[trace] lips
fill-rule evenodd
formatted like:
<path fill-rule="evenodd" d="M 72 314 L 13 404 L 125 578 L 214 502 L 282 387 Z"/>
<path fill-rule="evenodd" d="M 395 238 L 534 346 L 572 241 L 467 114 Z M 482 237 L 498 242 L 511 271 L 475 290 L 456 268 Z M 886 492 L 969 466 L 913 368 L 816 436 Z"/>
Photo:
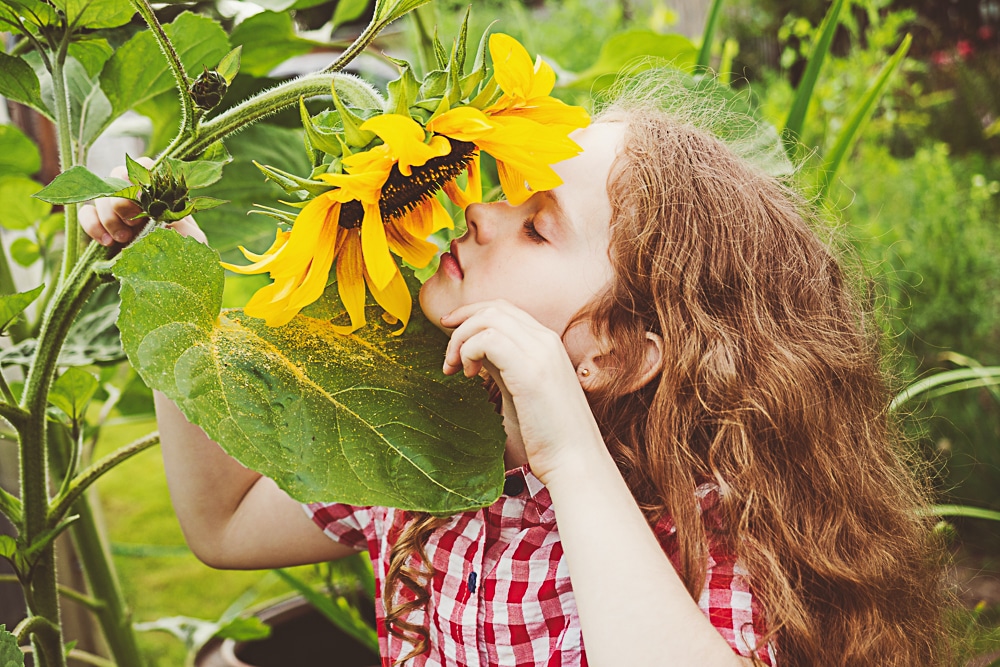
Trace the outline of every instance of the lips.
<path fill-rule="evenodd" d="M 442 269 L 447 272 L 450 276 L 460 280 L 464 278 L 464 272 L 461 266 L 458 254 L 458 249 L 456 240 L 452 240 L 449 251 L 442 254 L 440 261 Z"/>

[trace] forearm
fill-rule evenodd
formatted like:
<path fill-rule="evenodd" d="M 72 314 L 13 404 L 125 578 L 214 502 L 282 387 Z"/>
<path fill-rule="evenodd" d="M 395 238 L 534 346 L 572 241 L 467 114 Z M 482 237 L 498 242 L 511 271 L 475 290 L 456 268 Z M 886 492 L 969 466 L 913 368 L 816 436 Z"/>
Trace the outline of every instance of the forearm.
<path fill-rule="evenodd" d="M 578 449 L 572 465 L 553 472 L 545 482 L 551 495 L 579 613 L 589 663 L 595 667 L 663 664 L 666 656 L 676 665 L 733 666 L 743 664 L 690 596 L 647 523 L 602 442 Z"/>
<path fill-rule="evenodd" d="M 249 490 L 262 475 L 246 468 L 229 456 L 197 426 L 188 421 L 173 402 L 160 392 L 154 393 L 164 466 L 173 505 L 188 543 L 199 557 L 206 561 L 213 560 L 216 545 Z"/>

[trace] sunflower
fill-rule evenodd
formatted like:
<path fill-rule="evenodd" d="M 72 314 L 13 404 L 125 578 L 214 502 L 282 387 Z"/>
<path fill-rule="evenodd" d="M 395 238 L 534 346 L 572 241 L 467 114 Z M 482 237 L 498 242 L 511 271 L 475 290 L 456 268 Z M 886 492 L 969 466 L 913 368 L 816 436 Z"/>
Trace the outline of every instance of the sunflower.
<path fill-rule="evenodd" d="M 385 143 L 343 159 L 345 174 L 321 174 L 317 178 L 335 187 L 315 197 L 297 215 L 291 231 L 278 231 L 273 245 L 261 255 L 239 248 L 252 263 L 244 267 L 223 262 L 224 267 L 241 274 L 269 273 L 274 282 L 258 290 L 244 309 L 248 315 L 263 318 L 269 326 L 282 326 L 307 305 L 318 299 L 327 285 L 332 264 L 337 263 L 338 292 L 352 322 L 341 330 L 346 333 L 365 325 L 364 305 L 366 285 L 382 308 L 405 329 L 413 303 L 392 252 L 417 268 L 426 266 L 438 251 L 437 246 L 425 240 L 431 233 L 453 225 L 449 214 L 431 194 L 444 184 L 433 179 L 445 172 L 451 182 L 472 158 L 469 146 L 436 135 L 426 144 L 424 128 L 410 118 L 389 113 L 367 120 L 360 128 L 374 133 Z M 459 167 L 443 172 L 433 163 L 457 153 L 462 160 Z M 429 180 L 435 187 L 414 193 L 406 186 Z"/>
<path fill-rule="evenodd" d="M 362 122 L 336 101 L 344 124 L 354 123 L 355 135 L 377 137 L 382 143 L 352 154 L 345 135 L 340 137 L 340 173 L 320 173 L 310 180 L 319 193 L 302 208 L 289 231 L 278 230 L 273 246 L 260 255 L 239 248 L 252 263 L 244 267 L 226 263 L 222 266 L 241 274 L 269 273 L 274 282 L 258 290 L 244 309 L 247 314 L 265 319 L 269 326 L 281 326 L 323 294 L 335 263 L 338 292 L 352 323 L 337 330 L 346 334 L 364 325 L 366 292 L 370 291 L 391 322 L 403 322 L 396 334 L 406 328 L 413 302 L 394 255 L 416 268 L 426 267 L 439 250 L 427 237 L 440 229 L 453 227 L 451 217 L 434 195 L 441 189 L 461 208 L 482 200 L 480 150 L 496 157 L 501 184 L 510 203 L 519 205 L 533 192 L 551 189 L 563 183 L 551 165 L 578 154 L 581 149 L 568 135 L 575 129 L 586 126 L 590 118 L 582 108 L 569 106 L 551 96 L 556 74 L 539 58 L 533 64 L 526 50 L 509 35 L 493 34 L 488 43 L 495 69 L 493 79 L 482 89 L 490 101 L 483 110 L 466 103 L 432 117 L 426 128 L 404 111 L 380 114 Z M 394 109 L 429 108 L 410 99 Z M 439 108 L 448 108 L 443 97 L 429 100 Z M 465 171 L 468 184 L 462 189 L 457 180 Z M 412 95 L 422 90 L 413 80 Z"/>
<path fill-rule="evenodd" d="M 457 140 L 471 142 L 496 158 L 499 176 L 504 194 L 513 206 L 522 203 L 535 191 L 551 190 L 563 182 L 550 165 L 577 155 L 581 149 L 568 135 L 572 130 L 589 125 L 589 117 L 584 109 L 566 104 L 550 95 L 555 83 L 555 74 L 551 67 L 539 58 L 534 63 L 522 45 L 508 35 L 498 33 L 490 36 L 489 47 L 494 66 L 494 79 L 503 93 L 495 103 L 482 110 L 469 106 L 456 107 L 431 120 L 427 129 Z"/>

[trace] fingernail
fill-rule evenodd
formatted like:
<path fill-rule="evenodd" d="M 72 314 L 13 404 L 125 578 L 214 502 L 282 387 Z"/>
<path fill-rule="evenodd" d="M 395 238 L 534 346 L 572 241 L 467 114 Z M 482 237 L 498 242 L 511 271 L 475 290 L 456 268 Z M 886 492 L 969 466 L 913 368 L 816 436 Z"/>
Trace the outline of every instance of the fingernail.
<path fill-rule="evenodd" d="M 450 312 L 442 316 L 440 319 L 443 322 L 445 320 L 450 318 L 452 314 L 453 311 Z"/>
<path fill-rule="evenodd" d="M 106 246 L 110 245 L 113 239 L 108 233 L 104 233 L 101 237 L 100 242 L 102 245 Z"/>

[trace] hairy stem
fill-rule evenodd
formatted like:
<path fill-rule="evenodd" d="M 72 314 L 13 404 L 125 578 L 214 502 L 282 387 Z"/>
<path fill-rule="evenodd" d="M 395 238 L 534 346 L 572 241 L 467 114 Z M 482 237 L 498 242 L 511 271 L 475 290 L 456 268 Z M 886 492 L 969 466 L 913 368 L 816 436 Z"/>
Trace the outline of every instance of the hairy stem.
<path fill-rule="evenodd" d="M 68 486 L 65 493 L 56 499 L 49 513 L 51 526 L 56 526 L 80 495 L 103 474 L 127 459 L 159 443 L 159 432 L 154 432 L 109 454 L 87 468 L 74 478 Z"/>
<path fill-rule="evenodd" d="M 199 127 L 198 136 L 189 138 L 172 150 L 171 157 L 186 159 L 197 156 L 212 144 L 260 119 L 297 103 L 300 97 L 312 97 L 330 94 L 332 85 L 336 82 L 338 94 L 374 108 L 383 104 L 382 100 L 370 86 L 354 76 L 336 73 L 315 73 L 286 82 L 246 100 Z"/>
<path fill-rule="evenodd" d="M 52 62 L 52 79 L 57 130 L 60 172 L 68 171 L 75 163 L 70 116 L 70 103 L 66 83 L 65 62 L 68 50 L 69 41 L 68 36 L 63 40 Z M 65 281 L 77 260 L 79 255 L 80 236 L 77 221 L 77 204 L 67 204 L 64 208 L 65 245 L 59 282 Z"/>
<path fill-rule="evenodd" d="M 149 27 L 161 51 L 169 64 L 179 94 L 181 107 L 181 124 L 177 138 L 194 132 L 195 127 L 194 106 L 189 89 L 188 79 L 182 62 L 147 0 L 129 0 Z"/>
<path fill-rule="evenodd" d="M 73 601 L 93 611 L 98 611 L 105 606 L 103 602 L 66 586 L 58 585 L 57 589 L 60 596 Z M 0 583 L 18 583 L 19 579 L 14 575 L 0 575 Z"/>

